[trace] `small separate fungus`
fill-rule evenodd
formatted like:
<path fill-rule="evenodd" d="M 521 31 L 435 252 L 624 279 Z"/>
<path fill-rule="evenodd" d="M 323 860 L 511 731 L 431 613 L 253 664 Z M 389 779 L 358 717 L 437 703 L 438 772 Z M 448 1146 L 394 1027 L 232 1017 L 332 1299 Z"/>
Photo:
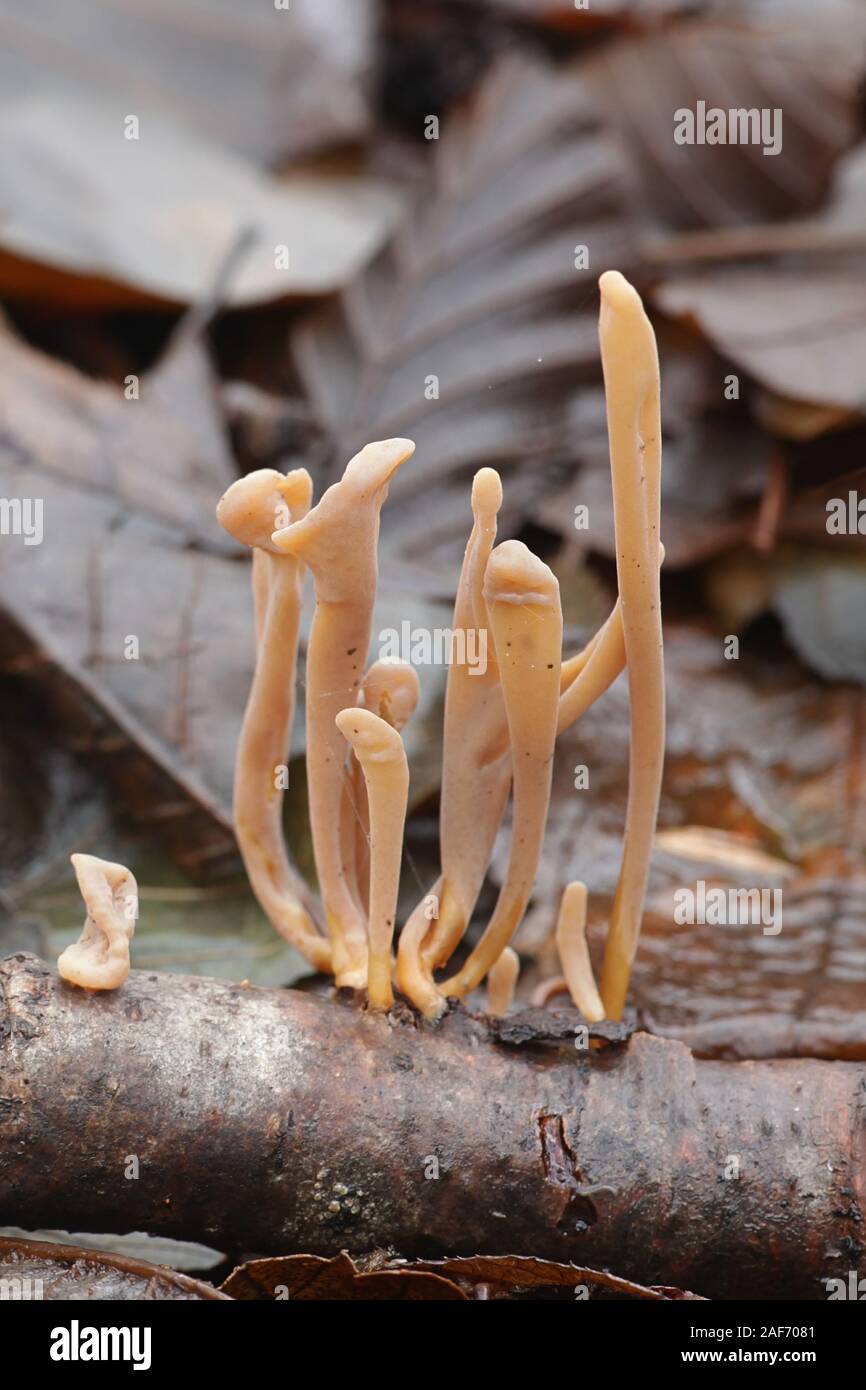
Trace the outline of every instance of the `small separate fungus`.
<path fill-rule="evenodd" d="M 594 978 L 586 938 L 587 890 L 582 882 L 576 880 L 568 884 L 563 894 L 556 929 L 556 943 L 566 982 L 573 1002 L 589 1022 L 600 1022 L 606 1015 Z"/>
<path fill-rule="evenodd" d="M 133 936 L 138 913 L 138 891 L 135 878 L 125 866 L 84 854 L 72 854 L 71 860 L 85 905 L 87 914 L 79 941 L 65 949 L 58 959 L 58 973 L 69 983 L 91 991 L 114 990 L 123 985 L 129 975 L 130 961 L 129 945 Z"/>
<path fill-rule="evenodd" d="M 354 874 L 344 859 L 344 743 L 335 722 L 338 713 L 357 704 L 366 655 L 369 646 L 377 578 L 377 550 L 381 510 L 392 475 L 415 451 L 411 440 L 396 439 L 369 444 L 348 463 L 342 479 L 327 490 L 315 507 L 301 520 L 274 532 L 273 543 L 280 552 L 295 556 L 311 568 L 315 581 L 316 609 L 308 646 L 306 672 L 307 774 L 314 855 L 332 951 L 332 963 L 338 985 L 362 989 L 367 979 L 367 929 L 355 889 Z"/>
<path fill-rule="evenodd" d="M 283 554 L 272 544 L 271 535 L 279 517 L 305 517 L 310 505 L 313 484 L 306 470 L 296 470 L 285 475 L 269 469 L 255 471 L 233 483 L 219 502 L 216 516 L 225 529 L 239 542 L 254 548 L 253 587 L 257 635 L 256 666 L 237 748 L 234 789 L 234 818 L 238 843 L 253 890 L 274 928 L 317 969 L 327 971 L 331 966 L 331 949 L 302 903 L 306 889 L 288 860 L 282 829 L 283 781 L 277 773 L 288 757 L 295 702 L 295 679 L 303 568 L 292 556 Z"/>
<path fill-rule="evenodd" d="M 519 955 L 510 947 L 506 947 L 490 970 L 487 979 L 487 1002 L 486 1011 L 492 1017 L 506 1017 L 513 1001 L 520 970 Z"/>
<path fill-rule="evenodd" d="M 613 491 L 617 570 L 630 693 L 630 773 L 622 865 L 610 921 L 601 979 L 601 995 L 608 1018 L 621 1019 L 641 924 L 662 780 L 665 728 L 664 669 L 660 598 L 660 485 L 661 439 L 659 366 L 655 335 L 637 292 L 618 272 L 608 271 L 601 276 L 600 343 L 605 386 Z"/>
<path fill-rule="evenodd" d="M 342 711 L 336 718 L 337 727 L 351 746 L 361 765 L 366 784 L 370 821 L 370 853 L 368 991 L 370 1006 L 375 1009 L 389 1009 L 393 1002 L 391 982 L 391 947 L 395 925 L 409 780 L 408 766 L 401 736 L 396 729 L 368 709 L 354 708 Z"/>

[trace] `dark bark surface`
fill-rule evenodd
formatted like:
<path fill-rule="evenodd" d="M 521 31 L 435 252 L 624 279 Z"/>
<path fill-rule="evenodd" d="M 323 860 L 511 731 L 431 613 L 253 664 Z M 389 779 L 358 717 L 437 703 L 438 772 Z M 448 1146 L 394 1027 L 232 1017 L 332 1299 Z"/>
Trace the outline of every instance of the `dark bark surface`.
<path fill-rule="evenodd" d="M 863 1269 L 862 1218 L 866 1194 L 866 1065 L 808 1060 L 727 1063 L 695 1060 L 683 1044 L 638 1033 L 627 1043 L 588 1053 L 568 1042 L 507 1045 L 480 1019 L 458 1010 L 436 1028 L 418 1026 L 408 1013 L 389 1018 L 365 1014 L 352 1002 L 137 971 L 115 995 L 90 995 L 64 985 L 46 964 L 21 953 L 0 963 L 0 1223 L 99 1231 L 141 1230 L 208 1242 L 227 1251 L 331 1253 L 388 1247 L 407 1257 L 493 1253 L 526 1254 L 602 1267 L 645 1283 L 676 1285 L 713 1297 L 825 1297 L 822 1280 Z"/>

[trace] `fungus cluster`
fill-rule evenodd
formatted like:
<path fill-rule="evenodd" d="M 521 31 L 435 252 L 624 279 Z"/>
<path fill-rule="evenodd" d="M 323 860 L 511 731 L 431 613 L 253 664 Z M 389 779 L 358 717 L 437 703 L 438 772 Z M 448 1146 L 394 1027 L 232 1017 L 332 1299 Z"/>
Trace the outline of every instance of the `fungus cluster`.
<path fill-rule="evenodd" d="M 467 996 L 487 979 L 489 1011 L 503 1014 L 513 996 L 519 965 L 510 944 L 530 901 L 549 807 L 555 741 L 627 668 L 630 688 L 630 776 L 622 865 L 608 932 L 600 989 L 595 984 L 585 937 L 586 889 L 578 880 L 565 887 L 556 935 L 566 983 L 574 1002 L 589 1020 L 621 1017 L 640 925 L 660 789 L 664 738 L 664 695 L 659 582 L 659 485 L 660 463 L 659 374 L 654 334 L 637 293 L 617 271 L 601 277 L 600 337 L 611 451 L 619 597 L 609 619 L 581 652 L 563 660 L 560 590 L 551 569 L 518 540 L 495 541 L 503 486 L 493 468 L 480 469 L 471 488 L 473 522 L 459 581 L 452 624 L 456 644 L 472 629 L 488 633 L 487 669 L 449 663 L 445 704 L 440 829 L 441 874 L 402 927 L 394 960 L 393 945 L 409 777 L 401 732 L 418 703 L 418 679 L 410 666 L 380 660 L 364 672 L 372 628 L 380 515 L 390 480 L 414 452 L 411 441 L 395 439 L 367 445 L 313 508 L 307 472 L 256 471 L 233 484 L 218 504 L 218 518 L 229 533 L 252 548 L 258 660 L 237 751 L 235 817 L 238 840 L 253 888 L 273 926 L 318 969 L 332 974 L 338 986 L 366 988 L 372 1009 L 391 1008 L 394 984 L 427 1018 L 441 1016 L 448 999 Z M 281 830 L 284 763 L 292 718 L 303 570 L 312 571 L 316 601 L 306 665 L 307 774 L 313 844 L 321 904 L 313 905 L 289 862 Z M 504 878 L 490 920 L 460 969 L 440 980 L 472 917 L 510 793 L 513 799 L 511 844 Z"/>
<path fill-rule="evenodd" d="M 640 927 L 660 790 L 664 742 L 664 682 L 660 601 L 660 414 L 658 361 L 654 334 L 637 293 L 617 271 L 601 276 L 600 340 L 609 430 L 619 597 L 608 619 L 581 652 L 563 660 L 560 592 L 555 574 L 519 540 L 495 541 L 503 487 L 495 469 L 481 468 L 471 493 L 473 523 L 458 584 L 453 621 L 455 650 L 469 650 L 468 633 L 487 633 L 487 667 L 449 662 L 445 704 L 438 879 L 409 916 L 393 952 L 409 775 L 401 731 L 418 705 L 419 679 L 407 664 L 380 660 L 364 671 L 372 631 L 380 515 L 391 478 L 415 451 L 411 440 L 395 439 L 366 445 L 314 507 L 309 473 L 259 470 L 236 481 L 218 502 L 217 518 L 233 538 L 251 548 L 257 660 L 237 750 L 234 791 L 236 835 L 253 891 L 277 932 L 338 986 L 367 990 L 370 1008 L 389 1010 L 396 986 L 428 1019 L 441 1016 L 450 998 L 466 997 L 486 980 L 489 1012 L 504 1015 L 514 995 L 520 963 L 510 944 L 531 899 L 548 813 L 556 741 L 627 668 L 630 694 L 630 772 L 622 864 L 608 929 L 600 987 L 596 986 L 586 940 L 587 891 L 577 878 L 564 888 L 555 934 L 566 987 L 587 1021 L 622 1017 Z M 85 856 L 72 856 L 89 915 L 80 941 L 60 956 L 60 974 L 85 988 L 115 988 L 128 973 L 129 902 L 137 893 L 129 871 Z M 286 765 L 293 718 L 302 588 L 306 570 L 312 573 L 316 602 L 306 659 L 306 754 L 311 828 L 320 899 L 315 901 L 289 860 L 281 827 Z M 513 802 L 508 864 L 490 920 L 459 969 L 439 979 L 463 939 L 477 902 L 510 794 Z"/>

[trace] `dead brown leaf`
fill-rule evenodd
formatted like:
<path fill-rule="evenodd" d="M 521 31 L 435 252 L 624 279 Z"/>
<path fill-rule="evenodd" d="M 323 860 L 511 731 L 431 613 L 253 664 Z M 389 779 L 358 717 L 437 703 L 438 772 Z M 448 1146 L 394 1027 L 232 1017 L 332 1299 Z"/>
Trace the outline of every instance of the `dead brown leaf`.
<path fill-rule="evenodd" d="M 737 406 L 710 408 L 703 399 L 686 412 L 663 403 L 664 463 L 662 474 L 663 531 L 666 573 L 698 565 L 747 541 L 756 533 L 757 513 L 774 445 Z M 584 429 L 581 466 L 574 479 L 531 506 L 534 519 L 580 548 L 613 559 L 615 555 L 612 496 L 603 394 L 599 391 L 593 398 L 584 393 Z M 699 352 L 688 368 L 700 377 L 706 369 L 714 370 L 719 397 L 722 389 L 722 372 L 718 366 L 702 368 Z M 667 382 L 670 359 L 662 352 L 662 380 Z M 586 521 L 576 530 L 578 515 Z"/>
<path fill-rule="evenodd" d="M 234 853 L 229 814 L 233 751 L 251 662 L 247 568 L 234 562 L 214 519 L 214 501 L 230 479 L 227 450 L 214 449 L 203 414 L 184 419 L 171 402 L 173 374 L 206 370 L 191 346 L 141 383 L 140 399 L 125 399 L 122 390 L 83 378 L 72 369 L 50 361 L 4 332 L 0 339 L 0 476 L 7 503 L 42 504 L 44 542 L 30 545 L 23 534 L 6 536 L 0 560 L 3 576 L 2 669 L 38 685 L 56 719 L 78 735 L 77 751 L 109 774 L 134 818 L 163 833 L 183 864 L 198 869 Z"/>
<path fill-rule="evenodd" d="M 201 1281 L 145 1261 L 79 1247 L 0 1236 L 0 1274 L 5 1285 L 27 1289 L 19 1297 L 53 1301 L 82 1300 L 99 1301 L 224 1301 L 230 1296 Z"/>
<path fill-rule="evenodd" d="M 278 182 L 236 156 L 151 109 L 142 113 L 138 137 L 125 138 L 124 105 L 54 91 L 49 98 L 39 91 L 0 107 L 0 179 L 6 191 L 0 233 L 0 291 L 12 297 L 50 304 L 82 305 L 92 310 L 144 304 L 184 305 L 196 302 L 207 292 L 215 269 L 246 228 L 254 233 L 254 242 L 225 293 L 228 305 L 253 305 L 288 297 L 324 294 L 341 287 L 372 256 L 393 225 L 401 201 L 384 183 L 359 176 L 294 172 Z"/>
<path fill-rule="evenodd" d="M 334 1258 L 300 1255 L 251 1261 L 235 1269 L 221 1288 L 234 1299 L 251 1300 L 273 1299 L 362 1301 L 449 1301 L 483 1297 L 504 1299 L 530 1290 L 564 1291 L 588 1284 L 595 1294 L 645 1300 L 698 1299 L 698 1295 L 667 1288 L 644 1286 L 603 1271 L 522 1256 L 476 1256 L 427 1261 L 371 1261 L 369 1270 L 360 1269 L 345 1252 Z"/>
<path fill-rule="evenodd" d="M 744 223 L 794 216 L 819 207 L 827 194 L 836 159 L 855 141 L 859 128 L 858 89 L 863 70 L 866 33 L 862 11 L 847 4 L 817 13 L 813 6 L 803 5 L 783 17 L 754 15 L 682 23 L 604 48 L 585 72 L 605 116 L 621 138 L 640 199 L 657 224 L 669 229 L 738 227 Z M 695 112 L 699 101 L 710 107 L 780 111 L 781 149 L 766 157 L 760 145 L 749 143 L 708 144 L 701 140 L 683 144 L 674 141 L 674 114 L 683 108 Z"/>
<path fill-rule="evenodd" d="M 654 298 L 661 310 L 692 324 L 710 339 L 719 353 L 773 391 L 805 401 L 818 402 L 850 411 L 862 411 L 866 397 L 866 286 L 861 267 L 842 268 L 823 267 L 804 272 L 803 268 L 719 268 L 710 274 L 673 281 L 657 288 Z"/>
<path fill-rule="evenodd" d="M 227 538 L 214 520 L 215 503 L 235 474 L 215 396 L 212 368 L 200 340 L 181 331 L 155 369 L 141 379 L 139 400 L 45 358 L 7 332 L 0 334 L 0 488 L 8 504 L 41 502 L 45 543 L 28 545 L 24 536 L 8 535 L 0 555 L 3 588 L 0 625 L 0 667 L 40 689 L 55 720 L 73 736 L 72 748 L 111 779 L 134 823 L 162 837 L 176 859 L 191 874 L 215 873 L 235 859 L 231 804 L 235 747 L 252 671 L 253 651 L 249 556 Z M 461 484 L 448 503 L 447 548 L 420 499 L 409 498 L 385 515 L 381 582 L 374 630 L 447 627 L 471 512 L 467 490 Z M 445 674 L 441 666 L 422 671 L 422 701 L 405 735 L 416 801 L 439 785 L 440 698 Z M 298 728 L 293 747 L 303 748 Z"/>
<path fill-rule="evenodd" d="M 367 83 L 375 18 L 373 0 L 293 0 L 288 7 L 251 7 L 242 0 L 187 0 L 183 6 L 106 5 L 97 0 L 79 0 L 58 14 L 38 5 L 23 7 L 14 0 L 0 0 L 0 87 L 7 98 L 45 89 L 79 95 L 99 91 L 120 112 L 139 112 L 146 119 L 153 110 L 168 114 L 226 147 L 270 164 L 339 142 L 356 141 L 367 133 L 370 118 Z"/>
<path fill-rule="evenodd" d="M 406 1267 L 381 1269 L 370 1272 L 360 1270 L 344 1251 L 334 1258 L 300 1255 L 251 1261 L 235 1269 L 222 1286 L 222 1291 L 235 1299 L 245 1300 L 344 1301 L 463 1301 L 466 1296 L 455 1282 L 431 1271 Z"/>
<path fill-rule="evenodd" d="M 439 141 L 431 142 L 433 166 L 426 192 L 386 249 L 338 302 L 317 312 L 295 335 L 292 346 L 302 382 L 326 434 L 321 458 L 333 472 L 366 440 L 407 433 L 417 441 L 416 459 L 394 480 L 392 494 L 433 486 L 446 474 L 485 464 L 525 464 L 544 488 L 555 460 L 575 456 L 580 430 L 571 408 L 582 382 L 599 378 L 595 317 L 597 275 L 608 265 L 626 269 L 634 263 L 633 232 L 624 210 L 619 154 L 599 124 L 594 101 L 579 73 L 509 56 L 485 80 L 470 107 L 450 120 Z M 576 240 L 589 244 L 591 264 L 576 269 Z"/>
<path fill-rule="evenodd" d="M 521 1256 L 472 1256 L 446 1259 L 424 1263 L 416 1262 L 410 1268 L 435 1271 L 474 1285 L 481 1284 L 505 1293 L 520 1290 L 547 1288 L 571 1289 L 588 1283 L 595 1291 L 630 1299 L 644 1299 L 653 1301 L 690 1300 L 704 1301 L 700 1295 L 666 1287 L 641 1285 L 610 1273 L 580 1266 Z"/>
<path fill-rule="evenodd" d="M 752 406 L 757 419 L 770 433 L 791 441 L 809 441 L 825 432 L 856 427 L 862 420 L 866 390 L 862 368 L 864 304 L 862 263 L 866 240 L 863 229 L 866 210 L 866 144 L 860 143 L 837 163 L 826 204 L 815 214 L 780 223 L 715 230 L 668 242 L 650 250 L 670 275 L 652 291 L 657 307 L 706 339 L 725 360 L 746 371 L 758 386 Z"/>

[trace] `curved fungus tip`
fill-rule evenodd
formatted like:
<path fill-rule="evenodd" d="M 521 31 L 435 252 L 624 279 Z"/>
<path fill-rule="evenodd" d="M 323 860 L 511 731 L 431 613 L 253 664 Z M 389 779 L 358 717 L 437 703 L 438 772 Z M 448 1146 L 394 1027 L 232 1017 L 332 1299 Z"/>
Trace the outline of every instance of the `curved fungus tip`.
<path fill-rule="evenodd" d="M 348 462 L 343 476 L 345 481 L 361 484 L 365 490 L 375 490 L 389 483 L 397 469 L 414 454 L 415 445 L 412 440 L 401 438 L 370 442 Z"/>
<path fill-rule="evenodd" d="M 403 743 L 398 731 L 372 711 L 361 707 L 350 707 L 337 714 L 335 718 L 336 725 L 360 759 L 370 762 L 383 762 L 403 756 Z"/>
<path fill-rule="evenodd" d="M 524 543 L 516 540 L 506 540 L 492 550 L 488 561 L 484 577 L 483 594 L 486 602 L 500 602 L 520 604 L 551 604 L 556 602 L 559 588 L 555 575 Z"/>
<path fill-rule="evenodd" d="M 602 309 L 609 308 L 622 312 L 630 312 L 645 317 L 645 311 L 640 295 L 622 273 L 616 270 L 606 270 L 599 279 Z"/>
<path fill-rule="evenodd" d="M 272 534 L 281 515 L 287 512 L 293 520 L 304 515 L 309 508 L 312 498 L 312 481 L 306 469 L 293 470 L 284 475 L 273 469 L 261 469 L 254 471 L 235 481 L 221 497 L 216 509 L 217 519 L 226 531 L 242 544 L 277 554 L 282 552 L 272 541 Z"/>
<path fill-rule="evenodd" d="M 270 544 L 268 548 L 279 554 L 292 554 L 296 556 L 303 556 L 304 551 L 316 529 L 316 521 L 308 516 L 302 519 L 273 530 L 269 538 Z"/>
<path fill-rule="evenodd" d="M 494 520 L 501 507 L 503 499 L 503 489 L 500 476 L 497 471 L 489 467 L 484 467 L 475 474 L 472 485 L 471 502 L 473 514 L 476 519 Z"/>
<path fill-rule="evenodd" d="M 349 461 L 340 480 L 327 489 L 315 507 L 299 521 L 272 530 L 271 539 L 274 549 L 280 553 L 291 553 L 303 558 L 314 553 L 323 538 L 327 538 L 325 548 L 329 563 L 333 563 L 335 553 L 346 554 L 346 536 L 335 538 L 334 534 L 337 524 L 352 530 L 351 511 L 360 503 L 367 503 L 358 515 L 370 517 L 369 503 L 380 505 L 387 493 L 387 486 L 397 469 L 413 455 L 415 446 L 411 440 L 399 439 L 371 442 Z"/>

